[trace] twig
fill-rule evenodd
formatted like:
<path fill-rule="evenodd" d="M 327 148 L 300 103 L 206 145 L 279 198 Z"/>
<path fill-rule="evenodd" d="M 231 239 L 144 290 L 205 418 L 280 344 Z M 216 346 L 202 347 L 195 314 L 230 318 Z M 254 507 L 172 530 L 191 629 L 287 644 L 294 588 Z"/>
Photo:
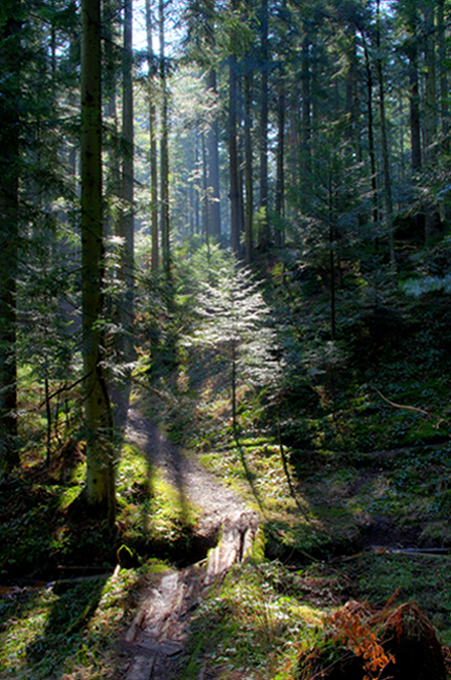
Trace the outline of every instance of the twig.
<path fill-rule="evenodd" d="M 46 404 L 47 400 L 49 401 L 62 392 L 69 391 L 82 382 L 89 376 L 85 375 L 70 385 L 65 385 L 54 392 L 48 395 L 41 403 L 37 408 L 40 409 Z"/>

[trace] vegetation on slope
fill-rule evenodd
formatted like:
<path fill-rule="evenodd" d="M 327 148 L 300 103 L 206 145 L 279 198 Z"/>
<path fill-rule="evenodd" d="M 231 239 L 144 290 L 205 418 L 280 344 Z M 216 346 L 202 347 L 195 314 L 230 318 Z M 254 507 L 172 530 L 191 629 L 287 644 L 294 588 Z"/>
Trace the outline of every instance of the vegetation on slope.
<path fill-rule="evenodd" d="M 446 291 L 430 291 L 412 299 L 392 291 L 390 306 L 364 307 L 353 320 L 345 314 L 338 325 L 340 341 L 315 331 L 318 309 L 310 310 L 310 296 L 295 295 L 306 302 L 294 310 L 275 293 L 276 273 L 264 292 L 279 331 L 279 344 L 286 358 L 282 382 L 265 390 L 255 390 L 244 380 L 236 380 L 236 425 L 232 417 L 230 366 L 220 342 L 203 350 L 186 343 L 170 348 L 182 325 L 187 335 L 199 322 L 182 276 L 175 312 L 157 318 L 143 302 L 140 311 L 141 356 L 136 369 L 134 399 L 171 439 L 194 452 L 200 461 L 262 512 L 262 538 L 255 556 L 233 570 L 219 589 L 213 589 L 192 617 L 189 654 L 181 660 L 186 680 L 208 671 L 216 678 L 295 678 L 301 653 L 319 639 L 328 615 L 351 598 L 369 602 L 372 607 L 381 607 L 396 593 L 396 606 L 412 600 L 430 617 L 443 643 L 451 643 L 451 599 L 447 597 L 450 567 L 450 504 L 449 407 L 446 399 L 449 377 L 448 327 L 449 307 Z M 183 515 L 176 490 L 150 466 L 139 444 L 118 442 L 121 453 L 117 470 L 118 514 L 115 532 L 74 511 L 74 500 L 83 488 L 85 459 L 82 432 L 76 419 L 60 426 L 48 467 L 42 423 L 32 408 L 41 399 L 31 391 L 22 396 L 30 417 L 23 421 L 23 464 L 18 472 L 1 485 L 2 600 L 0 637 L 1 671 L 11 677 L 74 678 L 117 677 L 122 662 L 111 643 L 130 621 L 141 587 L 162 568 L 155 558 L 184 563 L 201 557 L 194 549 L 197 509 Z M 301 284 L 312 296 L 316 291 L 309 277 Z M 289 328 L 280 321 L 288 310 L 294 323 Z M 112 576 L 118 558 L 125 568 Z M 296 347 L 297 321 L 303 333 Z M 320 302 L 328 298 L 319 285 Z"/>

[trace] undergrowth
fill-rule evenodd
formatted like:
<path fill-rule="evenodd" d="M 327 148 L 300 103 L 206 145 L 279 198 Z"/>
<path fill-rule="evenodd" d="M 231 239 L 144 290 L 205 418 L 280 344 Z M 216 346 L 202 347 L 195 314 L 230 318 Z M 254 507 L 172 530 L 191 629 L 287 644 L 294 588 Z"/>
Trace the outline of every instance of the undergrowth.
<path fill-rule="evenodd" d="M 47 680 L 63 678 L 67 680 L 85 680 L 96 678 L 116 678 L 121 673 L 121 660 L 111 643 L 131 621 L 139 600 L 139 593 L 144 584 L 149 585 L 164 566 L 151 562 L 137 570 L 123 569 L 111 576 L 101 576 L 90 579 L 75 581 L 68 579 L 38 587 L 22 585 L 11 588 L 2 588 L 0 606 L 0 676 L 13 679 L 28 678 L 35 680 Z"/>
<path fill-rule="evenodd" d="M 184 348 L 170 369 L 151 374 L 152 362 L 144 350 L 136 371 L 138 405 L 173 442 L 188 447 L 206 467 L 261 512 L 265 548 L 262 558 L 235 567 L 220 586 L 213 586 L 191 618 L 189 647 L 183 678 L 295 680 L 303 650 L 318 648 L 328 628 L 347 628 L 336 613 L 349 598 L 368 602 L 369 608 L 381 609 L 395 591 L 400 605 L 413 601 L 430 617 L 443 642 L 451 644 L 450 556 L 442 551 L 450 547 L 451 471 L 449 386 L 448 303 L 446 296 L 431 294 L 415 302 L 392 298 L 391 308 L 357 310 L 353 316 L 338 318 L 338 334 L 347 334 L 348 346 L 332 346 L 329 336 L 315 332 L 315 318 L 307 318 L 301 336 L 285 335 L 280 342 L 292 361 L 278 394 L 260 394 L 244 383 L 237 388 L 237 426 L 233 427 L 230 387 L 225 365 L 212 351 L 201 353 Z M 50 467 L 46 467 L 42 416 L 31 415 L 24 425 L 30 437 L 23 453 L 21 470 L 0 486 L 0 570 L 4 583 L 0 613 L 0 672 L 10 677 L 85 679 L 118 677 L 121 661 L 109 644 L 128 622 L 137 600 L 132 599 L 154 568 L 147 561 L 151 556 L 181 562 L 195 556 L 192 545 L 199 509 L 181 504 L 180 491 L 153 468 L 138 445 L 120 442 L 121 454 L 117 470 L 117 528 L 112 535 L 105 524 L 71 516 L 70 508 L 85 484 L 84 442 L 76 422 L 68 423 L 66 435 L 53 440 Z M 378 674 L 386 657 L 363 624 L 370 674 Z M 62 576 L 67 584 L 32 587 L 17 577 L 48 581 Z M 113 582 L 111 574 L 121 553 L 132 560 Z M 351 632 L 343 646 L 359 647 Z M 79 575 L 97 577 L 80 583 L 70 580 Z M 299 306 L 298 330 L 307 307 Z M 30 390 L 22 399 L 37 400 Z M 437 549 L 437 554 L 414 551 Z"/>

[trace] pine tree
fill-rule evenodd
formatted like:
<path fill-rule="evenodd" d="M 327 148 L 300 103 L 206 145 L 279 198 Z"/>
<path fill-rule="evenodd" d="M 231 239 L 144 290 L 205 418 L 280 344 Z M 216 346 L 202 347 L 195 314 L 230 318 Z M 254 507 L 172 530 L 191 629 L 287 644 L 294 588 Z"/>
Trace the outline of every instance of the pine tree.
<path fill-rule="evenodd" d="M 210 271 L 210 282 L 201 283 L 201 292 L 198 297 L 197 308 L 200 318 L 200 325 L 191 340 L 196 344 L 212 347 L 226 360 L 230 373 L 230 381 L 232 416 L 233 427 L 237 427 L 237 386 L 244 383 L 249 387 L 267 387 L 277 382 L 281 366 L 276 357 L 277 351 L 276 334 L 270 323 L 270 310 L 256 284 L 252 280 L 251 272 L 247 269 L 239 267 L 236 260 L 232 257 L 229 264 L 218 271 Z"/>

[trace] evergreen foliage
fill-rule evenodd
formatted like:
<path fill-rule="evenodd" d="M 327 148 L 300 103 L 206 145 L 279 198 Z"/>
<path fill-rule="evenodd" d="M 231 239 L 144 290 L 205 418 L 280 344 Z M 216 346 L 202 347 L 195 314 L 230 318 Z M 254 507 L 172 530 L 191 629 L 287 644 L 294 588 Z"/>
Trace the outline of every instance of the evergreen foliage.
<path fill-rule="evenodd" d="M 213 348 L 218 357 L 223 356 L 230 372 L 230 380 L 233 427 L 237 427 L 237 390 L 240 383 L 254 389 L 268 389 L 270 398 L 274 398 L 280 378 L 281 364 L 277 357 L 278 349 L 275 330 L 270 326 L 270 311 L 249 270 L 240 267 L 232 256 L 230 262 L 218 271 L 209 270 L 208 281 L 202 282 L 200 292 L 197 297 L 196 312 L 199 317 L 199 326 L 192 336 L 192 341 L 197 344 Z"/>

